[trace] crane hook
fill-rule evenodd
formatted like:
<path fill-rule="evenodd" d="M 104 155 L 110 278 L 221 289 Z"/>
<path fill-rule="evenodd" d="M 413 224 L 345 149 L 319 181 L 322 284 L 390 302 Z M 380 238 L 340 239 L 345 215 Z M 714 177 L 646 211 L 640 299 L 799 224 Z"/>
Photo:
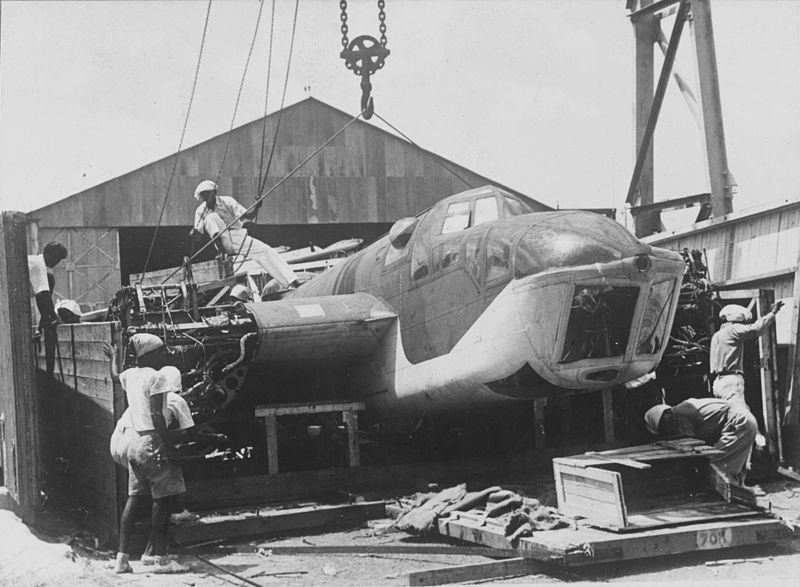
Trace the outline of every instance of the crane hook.
<path fill-rule="evenodd" d="M 371 96 L 372 85 L 367 78 L 361 82 L 362 93 L 361 100 L 361 108 L 364 120 L 368 120 L 374 115 L 374 102 Z"/>

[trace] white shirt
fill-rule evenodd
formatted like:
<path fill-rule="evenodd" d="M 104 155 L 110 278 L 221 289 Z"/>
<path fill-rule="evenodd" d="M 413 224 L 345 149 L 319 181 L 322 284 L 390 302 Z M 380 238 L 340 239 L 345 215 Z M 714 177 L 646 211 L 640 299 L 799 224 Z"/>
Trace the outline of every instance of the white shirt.
<path fill-rule="evenodd" d="M 28 255 L 28 265 L 32 292 L 34 296 L 39 293 L 44 292 L 49 292 L 49 285 L 47 275 L 47 269 L 43 255 Z"/>
<path fill-rule="evenodd" d="M 230 228 L 236 230 L 244 228 L 241 220 L 233 221 L 248 210 L 232 197 L 226 196 L 217 196 L 214 210 L 208 210 L 205 202 L 201 203 L 196 210 L 195 215 L 194 229 L 201 233 L 207 232 L 211 238 L 219 231 L 218 227 L 213 235 L 211 230 L 207 230 L 206 219 L 215 212 L 224 223 L 224 226 L 231 224 Z"/>
<path fill-rule="evenodd" d="M 125 390 L 130 412 L 131 421 L 134 428 L 139 432 L 154 430 L 155 428 L 152 422 L 150 406 L 150 396 L 169 391 L 164 389 L 164 375 L 149 367 L 134 367 L 124 370 L 120 375 L 120 383 Z"/>
<path fill-rule="evenodd" d="M 173 422 L 177 423 L 177 430 L 187 430 L 195 425 L 190 409 L 187 403 L 181 396 L 174 392 L 167 392 L 163 406 L 163 412 L 168 428 Z M 117 429 L 123 431 L 132 427 L 132 421 L 131 410 L 129 406 L 125 411 L 117 423 Z"/>

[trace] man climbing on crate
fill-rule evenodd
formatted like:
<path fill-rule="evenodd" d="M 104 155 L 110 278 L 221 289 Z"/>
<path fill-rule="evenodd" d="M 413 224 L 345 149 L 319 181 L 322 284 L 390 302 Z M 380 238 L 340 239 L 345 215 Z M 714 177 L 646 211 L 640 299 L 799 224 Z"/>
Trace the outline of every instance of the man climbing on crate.
<path fill-rule="evenodd" d="M 256 214 L 260 203 L 250 212 L 233 197 L 217 195 L 218 187 L 214 181 L 204 180 L 197 187 L 194 194 L 195 199 L 201 202 L 195 213 L 194 225 L 189 235 L 194 240 L 204 233 L 214 240 L 214 244 L 219 252 L 234 255 L 240 254 L 255 261 L 284 288 L 296 287 L 299 283 L 295 274 L 286 262 L 273 248 L 259 240 L 248 236 L 242 222 L 249 220 Z"/>
<path fill-rule="evenodd" d="M 47 373 L 52 376 L 54 372 L 56 343 L 56 333 L 55 328 L 58 323 L 58 319 L 52 298 L 54 278 L 49 271 L 68 256 L 68 251 L 61 243 L 51 242 L 44 246 L 42 255 L 28 255 L 28 262 L 31 291 L 34 296 L 40 317 L 38 326 L 40 334 L 44 337 L 45 346 L 46 368 Z"/>
<path fill-rule="evenodd" d="M 747 405 L 745 398 L 745 386 L 743 366 L 743 346 L 746 341 L 756 338 L 774 323 L 776 315 L 783 305 L 783 301 L 776 301 L 772 306 L 769 313 L 749 324 L 752 319 L 751 311 L 741 306 L 733 304 L 723 307 L 719 314 L 722 323 L 719 329 L 711 338 L 709 364 L 713 382 L 713 395 L 718 398 Z"/>
<path fill-rule="evenodd" d="M 127 450 L 129 479 L 128 498 L 120 520 L 119 548 L 115 566 L 115 573 L 133 572 L 129 562 L 131 541 L 135 515 L 148 496 L 152 497 L 151 521 L 152 527 L 150 539 L 157 562 L 151 572 L 160 573 L 186 572 L 190 567 L 166 556 L 166 550 L 171 498 L 186 491 L 182 473 L 171 457 L 174 449 L 168 433 L 163 411 L 165 394 L 173 390 L 164 374 L 156 370 L 164 366 L 165 358 L 163 341 L 153 334 L 140 333 L 132 336 L 130 342 L 136 358 L 136 366 L 125 370 L 115 378 L 114 353 L 110 346 L 105 352 L 112 362 L 111 377 L 119 381 L 126 393 L 133 430 Z"/>
<path fill-rule="evenodd" d="M 758 429 L 755 418 L 746 406 L 716 398 L 690 398 L 674 406 L 659 404 L 649 409 L 644 416 L 646 428 L 651 434 L 663 437 L 694 437 L 724 452 L 712 462 L 721 468 L 728 476 L 731 482 L 742 485 L 753 444 Z"/>

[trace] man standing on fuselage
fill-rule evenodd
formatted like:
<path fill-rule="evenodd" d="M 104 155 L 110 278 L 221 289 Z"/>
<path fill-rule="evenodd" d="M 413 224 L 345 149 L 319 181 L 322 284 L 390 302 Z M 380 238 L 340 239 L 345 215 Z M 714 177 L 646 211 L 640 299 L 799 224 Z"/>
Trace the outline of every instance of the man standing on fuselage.
<path fill-rule="evenodd" d="M 219 252 L 234 255 L 240 254 L 246 258 L 254 259 L 273 278 L 284 288 L 296 287 L 299 283 L 295 274 L 286 262 L 273 248 L 259 240 L 248 236 L 242 222 L 251 219 L 258 210 L 258 206 L 249 212 L 233 197 L 217 195 L 217 183 L 205 179 L 196 187 L 194 198 L 202 203 L 196 208 L 194 224 L 190 237 L 205 233 L 212 239 Z"/>

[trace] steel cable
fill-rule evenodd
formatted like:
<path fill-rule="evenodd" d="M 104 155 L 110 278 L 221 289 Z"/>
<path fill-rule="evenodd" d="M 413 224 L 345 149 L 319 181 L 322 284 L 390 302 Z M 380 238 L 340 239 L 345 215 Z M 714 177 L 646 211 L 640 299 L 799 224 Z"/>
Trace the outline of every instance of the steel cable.
<path fill-rule="evenodd" d="M 247 73 L 254 49 L 257 38 L 264 5 L 264 0 L 259 0 L 259 7 L 254 30 L 248 52 L 234 105 L 233 113 L 227 138 L 220 166 L 216 176 L 216 181 L 218 182 L 227 158 L 231 141 L 232 135 L 230 131 L 234 130 L 235 120 L 239 107 Z"/>
<path fill-rule="evenodd" d="M 271 194 L 291 177 L 300 169 L 356 121 L 363 116 L 364 111 L 362 111 L 320 145 L 308 156 L 264 194 L 259 196 L 246 210 L 231 221 L 226 226 L 190 257 L 188 261 L 191 262 L 206 249 L 211 245 L 234 224 L 246 215 L 262 201 Z M 165 283 L 181 270 L 179 266 L 163 280 L 161 284 Z"/>
<path fill-rule="evenodd" d="M 154 247 L 157 235 L 164 213 L 176 172 L 178 163 L 184 140 L 196 91 L 202 59 L 213 0 L 208 1 L 200 47 L 187 111 L 173 165 L 168 182 L 166 193 L 161 207 L 159 215 L 153 234 L 144 266 L 143 270 L 137 283 L 141 284 L 147 271 Z"/>

